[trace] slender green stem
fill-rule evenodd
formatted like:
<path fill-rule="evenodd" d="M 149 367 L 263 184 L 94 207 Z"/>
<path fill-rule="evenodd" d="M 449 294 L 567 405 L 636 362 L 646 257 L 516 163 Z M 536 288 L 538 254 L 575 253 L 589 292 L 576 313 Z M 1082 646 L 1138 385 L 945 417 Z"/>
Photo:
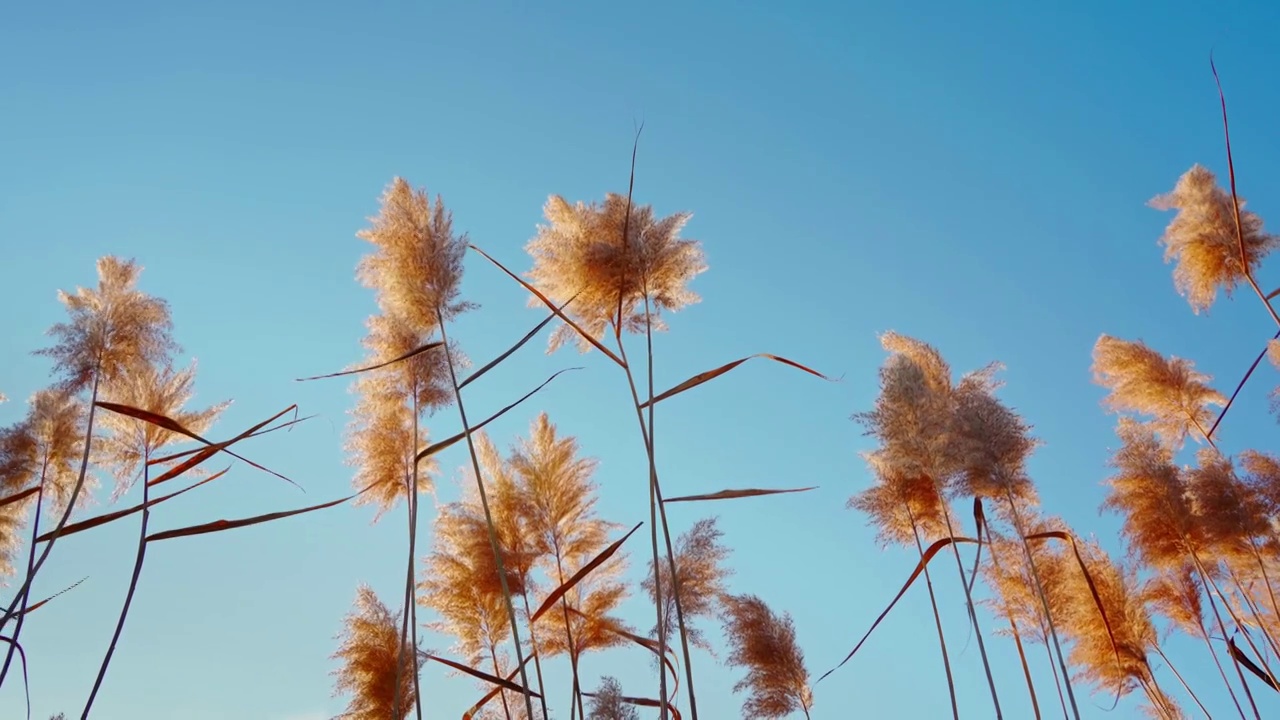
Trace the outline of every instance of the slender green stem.
<path fill-rule="evenodd" d="M 149 450 L 143 453 L 143 474 L 142 479 L 143 495 L 142 514 L 135 562 L 130 583 L 122 609 L 110 643 L 102 662 L 80 720 L 87 720 L 92 706 L 104 680 L 109 665 L 121 637 L 130 607 L 138 585 L 146 554 L 147 542 L 146 538 L 150 515 L 149 500 L 149 462 L 151 455 Z"/>
<path fill-rule="evenodd" d="M 436 310 L 441 335 L 442 347 L 446 356 L 447 365 L 473 469 L 475 473 L 479 496 L 484 514 L 491 548 L 494 556 L 510 624 L 521 679 L 522 691 L 529 717 L 534 717 L 533 704 L 529 689 L 528 677 L 519 632 L 519 623 L 510 591 L 504 559 L 500 547 L 490 508 L 478 457 L 457 379 L 456 371 L 446 332 L 443 316 L 439 308 Z"/>

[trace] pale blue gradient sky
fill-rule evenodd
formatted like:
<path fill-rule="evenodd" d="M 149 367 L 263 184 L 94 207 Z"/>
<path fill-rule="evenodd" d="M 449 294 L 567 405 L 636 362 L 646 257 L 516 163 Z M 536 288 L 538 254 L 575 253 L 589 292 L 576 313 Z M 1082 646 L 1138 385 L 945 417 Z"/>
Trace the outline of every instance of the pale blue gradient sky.
<path fill-rule="evenodd" d="M 230 434 L 294 402 L 320 418 L 244 446 L 249 456 L 301 481 L 307 494 L 239 465 L 225 479 L 156 510 L 156 528 L 287 509 L 347 493 L 342 434 L 350 399 L 344 381 L 292 382 L 355 362 L 372 298 L 352 277 L 365 245 L 354 236 L 395 174 L 442 196 L 472 240 L 518 269 L 548 193 L 585 201 L 625 190 L 634 124 L 644 121 L 635 196 L 661 213 L 694 211 L 687 235 L 704 241 L 711 269 L 694 283 L 706 300 L 671 319 L 672 331 L 657 340 L 659 387 L 752 351 L 786 354 L 844 379 L 833 386 L 769 364 L 750 365 L 661 407 L 656 440 L 669 494 L 735 487 L 821 485 L 810 494 L 670 509 L 677 530 L 716 512 L 734 552 L 732 590 L 756 593 L 793 616 L 815 677 L 841 659 L 911 568 L 907 551 L 881 551 L 845 499 L 869 481 L 857 453 L 869 445 L 848 415 L 868 408 L 876 391 L 877 333 L 891 328 L 935 343 L 960 372 L 1000 359 L 1008 366 L 1005 396 L 1047 441 L 1031 465 L 1046 508 L 1115 549 L 1116 518 L 1097 514 L 1113 427 L 1087 369 L 1099 333 L 1145 339 L 1159 350 L 1193 358 L 1228 390 L 1275 328 L 1249 295 L 1197 318 L 1176 294 L 1156 241 L 1170 216 L 1143 206 L 1196 161 L 1226 172 L 1208 52 L 1214 46 L 1232 107 L 1241 191 L 1264 217 L 1280 218 L 1280 152 L 1276 145 L 1276 3 L 1069 3 L 731 3 L 549 6 L 411 3 L 16 3 L 0 14 L 0 307 L 0 389 L 16 401 L 0 406 L 0 424 L 19 418 L 23 399 L 47 382 L 47 362 L 29 355 L 62 314 L 54 290 L 93 283 L 93 260 L 106 252 L 139 258 L 145 289 L 171 301 L 179 340 L 200 362 L 198 400 L 236 399 L 214 435 Z M 304 518 L 152 546 L 133 613 L 93 717 L 106 720 L 310 718 L 337 714 L 343 702 L 330 698 L 333 639 L 361 581 L 395 605 L 405 552 L 400 512 L 371 527 L 371 510 L 342 507 Z M 627 525 L 647 518 L 644 461 L 621 376 L 597 356 L 543 355 L 541 339 L 467 393 L 474 415 L 491 413 L 562 367 L 584 364 L 492 428 L 504 447 L 542 407 L 601 462 L 602 513 Z M 37 585 L 40 595 L 89 579 L 33 617 L 24 631 L 35 716 L 79 715 L 126 588 L 136 524 L 131 520 L 61 542 Z M 949 712 L 923 590 L 912 593 L 855 660 L 816 688 L 815 718 L 941 717 Z M 477 257 L 469 258 L 464 294 L 484 307 L 462 319 L 455 333 L 473 360 L 487 361 L 539 319 L 516 287 Z M 990 717 L 980 665 L 952 572 L 939 577 L 965 718 Z M 1221 431 L 1226 448 L 1276 448 L 1266 395 L 1276 371 L 1265 366 Z M 455 718 L 479 693 L 472 683 L 429 666 L 422 679 L 430 717 Z M 708 718 L 737 717 L 734 675 L 698 652 L 698 690 Z M 583 675 L 617 674 L 631 693 L 650 694 L 648 657 L 628 650 L 589 658 Z M 1010 718 L 1030 717 L 1011 641 L 990 640 Z M 1228 707 L 1199 648 L 1171 640 L 1182 669 L 1224 718 Z M 464 448 L 442 455 L 441 499 L 453 499 Z M 0 717 L 21 717 L 22 695 L 16 682 L 0 691 Z M 637 597 L 624 612 L 642 630 L 653 617 Z M 430 421 L 437 437 L 458 429 L 451 411 Z M 1101 717 L 1109 697 L 1084 699 L 1086 717 Z M 1263 715 L 1280 711 L 1280 698 L 1260 690 Z M 632 541 L 632 574 L 642 568 L 646 543 Z M 1128 700 L 1111 717 L 1136 716 Z"/>

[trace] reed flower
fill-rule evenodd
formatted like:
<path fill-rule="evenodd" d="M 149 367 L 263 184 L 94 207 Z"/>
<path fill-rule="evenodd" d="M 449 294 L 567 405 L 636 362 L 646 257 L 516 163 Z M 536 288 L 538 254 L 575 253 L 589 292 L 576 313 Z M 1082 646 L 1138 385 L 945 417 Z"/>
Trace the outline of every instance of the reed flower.
<path fill-rule="evenodd" d="M 178 348 L 171 337 L 172 325 L 167 302 L 143 293 L 135 287 L 143 269 L 133 261 L 106 255 L 97 262 L 99 281 L 97 289 L 78 288 L 75 294 L 59 291 L 59 298 L 68 311 L 68 321 L 53 325 L 48 332 L 58 341 L 54 346 L 35 352 L 53 359 L 55 372 L 62 375 L 61 388 L 75 393 L 92 385 L 96 378 L 106 385 L 126 376 L 129 368 L 136 364 L 161 362 Z"/>
<path fill-rule="evenodd" d="M 1174 276 L 1176 288 L 1184 295 L 1195 312 L 1209 308 L 1215 300 L 1218 289 L 1222 289 L 1229 297 L 1237 284 L 1246 279 L 1242 261 L 1241 237 L 1249 272 L 1253 272 L 1267 254 L 1274 249 L 1280 239 L 1263 231 L 1263 221 L 1257 214 L 1243 209 L 1244 200 L 1240 198 L 1240 225 L 1238 234 L 1231 194 L 1217 185 L 1214 173 L 1197 164 L 1179 178 L 1172 192 L 1154 198 L 1149 205 L 1162 210 L 1176 210 L 1177 214 L 1167 227 L 1161 239 L 1166 248 L 1165 261 L 1177 260 Z"/>
<path fill-rule="evenodd" d="M 61 513 L 77 481 L 82 451 L 85 419 L 85 407 L 73 394 L 55 388 L 38 391 L 31 399 L 27 416 L 17 424 L 0 431 L 0 493 L 11 494 L 40 483 L 43 489 L 45 508 L 52 513 Z M 91 499 L 90 492 L 82 492 L 76 505 L 83 508 Z M 91 474 L 86 480 L 86 489 L 91 490 L 97 483 Z"/>
<path fill-rule="evenodd" d="M 337 720 L 404 720 L 415 705 L 415 685 L 412 674 L 413 658 L 402 649 L 399 617 L 386 607 L 369 587 L 360 585 L 354 608 L 345 619 L 343 631 L 339 635 L 340 647 L 332 657 L 341 664 L 332 674 L 336 676 L 335 695 L 347 694 L 351 696 L 345 711 Z M 397 659 L 405 663 L 405 667 L 397 670 Z M 397 676 L 401 686 L 397 694 L 396 685 Z M 396 697 L 401 700 L 397 708 Z"/>
<path fill-rule="evenodd" d="M 352 502 L 357 505 L 372 504 L 377 507 L 375 522 L 407 496 L 413 473 L 416 453 L 427 444 L 428 436 L 425 428 L 419 427 L 415 439 L 413 411 L 404 401 L 397 388 L 397 377 L 392 373 L 375 373 L 362 374 L 355 382 L 357 401 L 352 411 L 345 448 L 350 453 L 348 463 L 356 467 L 353 485 L 359 490 L 369 489 Z M 421 493 L 430 491 L 437 466 L 433 456 L 418 461 L 416 492 Z"/>
<path fill-rule="evenodd" d="M 538 234 L 525 246 L 535 263 L 528 275 L 534 285 L 558 304 L 576 298 L 566 310 L 584 330 L 597 338 L 620 320 L 624 330 L 643 333 L 647 324 L 643 305 L 648 299 L 653 330 L 665 328 L 658 315 L 662 311 L 676 311 L 701 299 L 686 287 L 692 278 L 707 269 L 700 243 L 678 235 L 692 214 L 680 213 L 657 219 L 651 207 L 630 205 L 627 197 L 609 193 L 603 203 L 570 205 L 564 198 L 552 194 L 543 210 L 549 225 L 539 226 Z M 566 342 L 574 339 L 584 353 L 591 346 L 570 327 L 560 326 L 551 336 L 549 351 L 553 351 Z M 530 306 L 542 306 L 536 298 L 531 298 Z"/>
<path fill-rule="evenodd" d="M 617 679 L 611 676 L 604 676 L 595 692 L 587 709 L 588 714 L 586 720 L 640 720 L 639 714 L 635 707 L 623 700 L 623 695 L 621 686 Z"/>
<path fill-rule="evenodd" d="M 1203 438 L 1213 419 L 1212 405 L 1225 405 L 1225 397 L 1208 385 L 1210 376 L 1195 371 L 1191 361 L 1175 357 L 1166 358 L 1140 342 L 1122 340 L 1103 334 L 1095 344 L 1093 368 L 1095 380 L 1110 391 L 1104 403 L 1113 411 L 1137 413 L 1153 417 L 1152 426 L 1172 449 L 1180 448 L 1190 433 Z"/>
<path fill-rule="evenodd" d="M 747 691 L 748 696 L 742 708 L 744 720 L 781 718 L 800 709 L 808 717 L 813 701 L 803 653 L 796 642 L 794 624 L 788 614 L 777 615 L 758 597 L 750 594 L 725 597 L 724 629 L 730 652 L 727 662 L 731 666 L 746 668 L 747 675 L 735 684 L 733 692 Z"/>
<path fill-rule="evenodd" d="M 378 304 L 385 315 L 397 317 L 417 332 L 426 333 L 438 325 L 437 310 L 445 321 L 475 306 L 458 300 L 467 243 L 466 236 L 454 236 L 452 229 L 452 214 L 447 211 L 439 197 L 433 204 L 425 191 L 413 189 L 406 180 L 397 176 L 383 193 L 379 215 L 370 219 L 371 227 L 356 233 L 358 237 L 375 245 L 375 251 L 361 259 L 357 269 L 357 280 L 375 291 Z"/>
<path fill-rule="evenodd" d="M 676 540 L 675 562 L 679 579 L 679 599 L 689 642 L 713 654 L 712 647 L 703 634 L 692 622 L 696 618 L 717 616 L 720 602 L 726 591 L 725 580 L 733 571 L 723 564 L 731 550 L 721 543 L 722 532 L 717 526 L 715 517 L 700 519 Z M 663 629 L 669 641 L 676 624 L 676 597 L 668 563 L 659 565 L 663 596 Z M 657 602 L 654 580 L 654 563 L 650 560 L 648 574 L 642 582 L 642 587 L 653 601 Z"/>
<path fill-rule="evenodd" d="M 1183 472 L 1173 464 L 1171 451 L 1157 440 L 1153 427 L 1123 417 L 1116 428 L 1122 444 L 1110 461 L 1116 471 L 1108 481 L 1110 491 L 1102 507 L 1121 513 L 1123 520 L 1122 532 L 1131 548 L 1146 564 L 1161 570 L 1175 570 L 1181 567 L 1197 544 L 1201 526 L 1197 521 L 1187 491 Z"/>
<path fill-rule="evenodd" d="M 1034 486 L 1027 474 L 1026 462 L 1039 442 L 1030 435 L 1030 426 L 1014 411 L 994 396 L 995 384 L 986 373 L 965 377 L 955 390 L 955 415 L 952 422 L 953 452 L 962 471 L 958 479 L 958 489 L 961 495 L 978 498 L 984 497 L 999 500 L 996 506 L 1006 513 L 1014 509 L 1010 505 L 1032 505 L 1038 502 Z"/>
<path fill-rule="evenodd" d="M 1078 567 L 1065 567 L 1057 576 L 1061 581 L 1050 590 L 1054 612 L 1061 619 L 1060 627 L 1074 642 L 1070 655 L 1073 665 L 1080 668 L 1078 677 L 1101 689 L 1122 694 L 1141 688 L 1146 692 L 1151 703 L 1164 712 L 1157 717 L 1168 717 L 1172 701 L 1157 689 L 1147 657 L 1147 650 L 1156 646 L 1157 636 L 1145 603 L 1145 589 L 1133 567 L 1123 567 L 1114 562 L 1098 544 L 1092 541 L 1079 543 L 1078 548 L 1093 581 L 1092 589 Z M 1075 559 L 1065 554 L 1057 555 L 1059 563 L 1075 565 Z M 1093 595 L 1094 588 L 1108 619 L 1104 622 Z"/>
<path fill-rule="evenodd" d="M 200 410 L 184 410 L 194 393 L 193 387 L 197 366 L 194 361 L 186 369 L 175 369 L 171 364 L 135 366 L 112 386 L 106 396 L 108 400 L 169 418 L 194 434 L 204 434 L 231 402 L 224 401 Z M 161 448 L 172 443 L 187 440 L 187 436 L 134 417 L 112 412 L 102 414 L 99 424 L 109 432 L 100 439 L 97 448 L 97 461 L 111 468 L 118 482 L 111 499 L 116 500 L 125 493 L 139 474 L 143 464 Z"/>

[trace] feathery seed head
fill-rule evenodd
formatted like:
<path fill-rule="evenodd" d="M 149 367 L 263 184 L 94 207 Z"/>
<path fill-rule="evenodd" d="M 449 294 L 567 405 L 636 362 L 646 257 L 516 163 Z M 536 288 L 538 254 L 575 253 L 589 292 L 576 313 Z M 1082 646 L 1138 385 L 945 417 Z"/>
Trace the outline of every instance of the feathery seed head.
<path fill-rule="evenodd" d="M 1265 255 L 1275 248 L 1280 238 L 1263 232 L 1263 220 L 1255 213 L 1243 210 L 1244 200 L 1240 198 L 1240 235 L 1237 231 L 1231 193 L 1218 186 L 1213 172 L 1197 164 L 1180 177 L 1172 192 L 1155 198 L 1148 204 L 1160 210 L 1178 210 L 1161 239 L 1166 248 L 1165 259 L 1178 261 L 1173 275 L 1176 287 L 1185 296 L 1196 313 L 1213 305 L 1219 287 L 1229 296 L 1237 284 L 1246 279 L 1241 262 L 1240 238 L 1242 234 L 1249 271 L 1254 271 Z"/>
<path fill-rule="evenodd" d="M 527 275 L 535 286 L 555 302 L 563 303 L 577 296 L 566 310 L 585 331 L 598 338 L 617 321 L 619 306 L 623 328 L 634 333 L 645 331 L 644 299 L 649 298 L 652 328 L 659 331 L 665 327 L 658 316 L 661 311 L 676 311 L 701 299 L 686 287 L 693 277 L 707 269 L 700 243 L 678 236 L 691 215 L 683 212 L 657 219 L 651 207 L 631 205 L 628 219 L 628 197 L 608 193 L 603 204 L 569 204 L 563 197 L 552 195 L 543 209 L 548 225 L 538 227 L 538 234 L 525 246 L 535 263 Z M 549 352 L 574 339 L 584 353 L 592 346 L 567 326 L 561 326 L 552 334 Z M 542 305 L 536 298 L 530 298 L 530 306 Z"/>
<path fill-rule="evenodd" d="M 1153 416 L 1153 427 L 1172 449 L 1180 448 L 1188 435 L 1204 436 L 1213 419 L 1211 405 L 1225 405 L 1225 398 L 1208 385 L 1211 376 L 1195 371 L 1191 361 L 1175 357 L 1165 358 L 1139 341 L 1126 341 L 1103 334 L 1095 344 L 1093 369 L 1095 382 L 1111 390 L 1104 403 L 1114 412 L 1131 412 Z"/>
<path fill-rule="evenodd" d="M 34 354 L 52 357 L 55 371 L 63 377 L 58 386 L 75 393 L 93 384 L 96 376 L 105 386 L 125 376 L 132 364 L 161 362 L 178 349 L 171 337 L 172 324 L 167 303 L 163 300 L 149 296 L 135 288 L 142 268 L 133 261 L 106 256 L 97 261 L 99 283 L 96 289 L 78 288 L 75 294 L 59 291 L 59 298 L 67 310 L 69 320 L 54 325 L 47 333 L 58 340 L 54 346 L 40 350 Z"/>
<path fill-rule="evenodd" d="M 458 300 L 467 241 L 466 236 L 453 236 L 452 217 L 439 198 L 433 204 L 425 191 L 413 189 L 404 179 L 396 177 L 382 195 L 380 214 L 370 219 L 371 227 L 357 233 L 357 237 L 369 241 L 376 249 L 359 262 L 356 278 L 377 293 L 377 301 L 384 314 L 400 318 L 415 332 L 425 336 L 439 324 L 438 311 L 446 321 L 473 306 Z"/>
<path fill-rule="evenodd" d="M 354 609 L 345 619 L 344 628 L 339 637 L 341 645 L 332 657 L 342 664 L 330 674 L 336 676 L 335 695 L 350 694 L 351 698 L 344 713 L 337 720 L 404 720 L 415 705 L 414 660 L 409 652 L 401 654 L 402 646 L 398 613 L 391 613 L 368 586 L 360 585 Z M 399 707 L 396 706 L 396 682 L 398 661 L 404 663 L 400 670 Z"/>
<path fill-rule="evenodd" d="M 725 597 L 724 630 L 730 650 L 728 665 L 745 668 L 748 674 L 734 685 L 734 692 L 748 691 L 748 697 L 742 708 L 744 720 L 782 718 L 799 709 L 809 709 L 812 705 L 812 695 L 803 653 L 796 641 L 794 624 L 788 614 L 777 615 L 758 597 L 750 594 Z"/>

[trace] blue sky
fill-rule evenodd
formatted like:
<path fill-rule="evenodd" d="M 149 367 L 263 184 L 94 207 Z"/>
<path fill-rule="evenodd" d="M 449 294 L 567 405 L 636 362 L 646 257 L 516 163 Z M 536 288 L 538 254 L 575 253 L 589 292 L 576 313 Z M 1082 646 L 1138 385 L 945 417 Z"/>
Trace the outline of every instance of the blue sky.
<path fill-rule="evenodd" d="M 676 530 L 716 513 L 734 550 L 732 590 L 755 593 L 792 614 L 815 677 L 841 659 L 912 567 L 906 551 L 881 549 L 845 500 L 870 480 L 857 454 L 869 445 L 848 415 L 871 406 L 882 355 L 876 334 L 892 328 L 936 344 L 959 372 L 1003 360 L 1006 397 L 1046 441 L 1031 466 L 1046 509 L 1116 550 L 1116 518 L 1097 514 L 1114 427 L 1089 376 L 1090 348 L 1104 331 L 1194 360 L 1229 390 L 1275 327 L 1248 295 L 1196 317 L 1176 293 L 1156 242 L 1170 216 L 1144 206 L 1196 161 L 1226 175 L 1208 52 L 1214 47 L 1231 106 L 1241 192 L 1264 217 L 1280 218 L 1274 34 L 1280 7 L 1270 3 L 919 3 L 913 4 L 651 3 L 633 6 L 388 3 L 232 3 L 18 3 L 0 21 L 0 240 L 4 344 L 0 345 L 0 424 L 19 419 L 24 398 L 47 383 L 43 330 L 63 316 L 54 291 L 94 283 L 93 260 L 112 252 L 144 264 L 143 287 L 171 302 L 179 340 L 200 364 L 197 401 L 234 400 L 214 435 L 230 434 L 295 402 L 316 420 L 244 446 L 249 456 L 300 481 L 307 494 L 246 467 L 155 512 L 160 528 L 297 507 L 345 495 L 351 482 L 341 445 L 350 398 L 344 381 L 293 382 L 355 362 L 372 298 L 352 277 L 365 244 L 355 238 L 393 175 L 441 195 L 470 239 L 519 270 L 548 193 L 586 201 L 625 191 L 633 128 L 643 120 L 635 196 L 662 214 L 692 210 L 686 235 L 703 241 L 711 269 L 693 283 L 705 301 L 675 316 L 657 343 L 659 387 L 753 351 L 784 354 L 844 379 L 830 385 L 770 364 L 750 365 L 660 407 L 657 434 L 660 469 L 669 495 L 735 487 L 820 485 L 806 495 L 671 508 Z M 394 604 L 405 551 L 399 512 L 373 526 L 371 509 L 342 507 L 299 519 L 155 545 L 94 718 L 311 720 L 336 714 L 328 655 L 361 581 Z M 644 460 L 621 377 L 597 355 L 543 354 L 539 341 L 467 393 L 473 414 L 492 412 L 564 367 L 583 365 L 491 428 L 504 447 L 543 409 L 600 461 L 601 513 L 626 525 L 647 518 Z M 88 577 L 24 628 L 35 717 L 80 713 L 126 587 L 136 525 L 127 521 L 61 542 L 37 585 L 41 596 Z M 914 591 L 855 660 L 816 687 L 815 717 L 940 717 L 949 712 L 925 597 Z M 454 334 L 477 363 L 496 355 L 540 319 L 509 280 L 472 256 L 463 292 L 483 308 L 462 318 Z M 964 717 L 988 717 L 989 702 L 954 577 L 940 579 Z M 1265 366 L 1221 431 L 1226 448 L 1276 449 L 1266 400 L 1276 372 Z M 421 682 L 431 717 L 457 717 L 480 693 L 471 682 L 428 667 Z M 732 673 L 698 653 L 698 690 L 708 717 L 737 716 Z M 647 657 L 623 651 L 590 658 L 584 675 L 617 674 L 629 692 L 649 694 Z M 1010 718 L 1030 717 L 1009 640 L 989 640 Z M 1169 647 L 1215 708 L 1227 711 L 1200 650 L 1176 637 Z M 454 499 L 464 448 L 441 456 L 440 499 Z M 19 684 L 0 690 L 0 716 L 20 716 Z M 434 436 L 457 432 L 452 410 L 430 420 Z M 642 630 L 652 617 L 637 597 L 624 612 Z M 1086 716 L 1101 717 L 1110 697 L 1085 699 Z M 633 577 L 644 564 L 644 544 L 631 544 Z M 1263 713 L 1280 711 L 1280 698 L 1259 694 Z M 1127 700 L 1111 717 L 1136 716 Z"/>

